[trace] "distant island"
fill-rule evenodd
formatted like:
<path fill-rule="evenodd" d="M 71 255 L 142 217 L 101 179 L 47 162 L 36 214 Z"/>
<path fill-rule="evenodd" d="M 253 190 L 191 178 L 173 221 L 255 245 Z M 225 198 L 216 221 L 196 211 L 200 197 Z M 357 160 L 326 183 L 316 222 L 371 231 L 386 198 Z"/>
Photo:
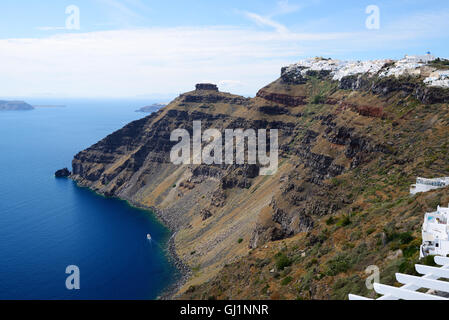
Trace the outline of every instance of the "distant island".
<path fill-rule="evenodd" d="M 147 106 L 145 106 L 137 110 L 136 111 L 136 112 L 151 113 L 155 112 L 165 107 L 168 104 L 157 103 Z"/>
<path fill-rule="evenodd" d="M 37 108 L 64 108 L 67 106 L 63 105 L 35 105 L 32 107 Z"/>
<path fill-rule="evenodd" d="M 32 110 L 35 108 L 34 107 L 27 103 L 23 101 L 8 101 L 0 100 L 0 111 L 23 111 Z"/>

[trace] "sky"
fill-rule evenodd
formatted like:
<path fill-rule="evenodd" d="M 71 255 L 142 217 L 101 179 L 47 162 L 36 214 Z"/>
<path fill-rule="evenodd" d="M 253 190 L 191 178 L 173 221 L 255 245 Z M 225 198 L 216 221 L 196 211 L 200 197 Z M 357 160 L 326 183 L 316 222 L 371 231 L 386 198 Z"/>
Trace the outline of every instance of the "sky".
<path fill-rule="evenodd" d="M 382 59 L 387 58 L 400 59 L 406 54 L 423 54 L 429 51 L 436 56 L 449 58 L 449 0 L 424 1 L 420 0 L 349 0 L 345 1 L 325 0 L 228 0 L 224 1 L 208 0 L 161 0 L 1 0 L 0 8 L 0 98 L 14 97 L 65 98 L 167 98 L 193 89 L 197 82 L 212 82 L 218 84 L 221 90 L 253 97 L 258 90 L 279 77 L 281 68 L 304 58 L 319 56 L 348 60 Z"/>

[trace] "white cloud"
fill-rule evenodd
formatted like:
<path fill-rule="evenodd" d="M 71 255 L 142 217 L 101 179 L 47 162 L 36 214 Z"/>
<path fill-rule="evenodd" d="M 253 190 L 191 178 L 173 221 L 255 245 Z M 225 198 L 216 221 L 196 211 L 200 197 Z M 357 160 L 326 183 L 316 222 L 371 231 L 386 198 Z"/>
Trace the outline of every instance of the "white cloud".
<path fill-rule="evenodd" d="M 223 79 L 237 79 L 242 85 L 235 86 L 239 93 L 255 93 L 259 88 L 279 75 L 280 67 L 292 62 L 305 53 L 297 44 L 298 40 L 319 39 L 336 39 L 345 36 L 337 34 L 292 34 L 281 37 L 276 32 L 267 32 L 231 27 L 181 27 L 177 28 L 159 28 L 64 34 L 38 39 L 0 39 L 0 61 L 5 61 L 0 66 L 0 96 L 23 96 L 53 91 L 55 95 L 115 97 L 122 96 L 135 96 L 156 93 L 172 92 L 177 93 L 189 90 L 202 79 L 208 79 L 217 83 Z"/>
<path fill-rule="evenodd" d="M 275 11 L 275 15 L 280 14 L 289 14 L 295 12 L 296 12 L 302 8 L 302 6 L 297 4 L 290 4 L 288 0 L 284 0 L 282 1 L 278 1 L 277 5 L 278 9 Z"/>
<path fill-rule="evenodd" d="M 142 13 L 148 11 L 149 11 L 149 7 L 144 4 L 141 0 L 124 0 L 120 1 L 116 0 L 95 0 L 98 2 L 106 9 L 108 13 L 110 18 L 114 24 L 129 26 L 146 20 Z"/>
<path fill-rule="evenodd" d="M 244 14 L 250 19 L 260 26 L 266 26 L 273 27 L 277 32 L 282 33 L 287 33 L 288 29 L 283 25 L 279 23 L 268 17 L 264 17 L 255 13 L 247 12 Z"/>
<path fill-rule="evenodd" d="M 64 30 L 67 28 L 65 27 L 59 27 L 47 26 L 44 26 L 40 27 L 36 27 L 37 30 L 44 31 L 49 31 Z"/>
<path fill-rule="evenodd" d="M 204 79 L 220 84 L 224 89 L 242 94 L 255 94 L 260 88 L 278 77 L 281 67 L 307 56 L 344 54 L 353 55 L 382 51 L 390 47 L 406 48 L 411 42 L 426 39 L 436 26 L 445 26 L 448 22 L 437 22 L 438 17 L 434 16 L 426 29 L 427 33 L 404 32 L 403 28 L 387 27 L 375 33 L 364 31 L 356 33 L 305 33 L 265 31 L 240 27 L 196 27 L 154 28 L 97 32 L 61 34 L 42 38 L 18 39 L 0 39 L 0 96 L 29 96 L 47 93 L 56 96 L 81 97 L 128 97 L 149 95 L 157 93 L 179 93 L 193 89 L 194 85 Z"/>
<path fill-rule="evenodd" d="M 297 11 L 303 8 L 303 6 L 296 4 L 292 4 L 287 0 L 282 0 L 277 2 L 277 6 L 270 14 L 266 15 L 261 15 L 256 13 L 250 12 L 244 12 L 245 16 L 260 26 L 266 26 L 274 28 L 278 33 L 285 33 L 289 32 L 288 28 L 284 25 L 278 22 L 273 19 L 274 17 L 289 14 Z"/>

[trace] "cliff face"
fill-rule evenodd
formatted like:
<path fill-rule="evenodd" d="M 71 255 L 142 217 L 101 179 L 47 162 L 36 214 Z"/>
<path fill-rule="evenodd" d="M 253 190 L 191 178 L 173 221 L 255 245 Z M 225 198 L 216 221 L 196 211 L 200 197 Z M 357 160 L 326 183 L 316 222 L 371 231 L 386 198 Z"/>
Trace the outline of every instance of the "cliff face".
<path fill-rule="evenodd" d="M 251 99 L 220 92 L 213 86 L 201 84 L 193 91 L 180 96 L 163 109 L 143 119 L 133 122 L 74 157 L 72 179 L 105 195 L 119 197 L 144 206 L 157 208 L 160 218 L 176 231 L 175 244 L 177 254 L 192 269 L 193 274 L 180 292 L 187 298 L 342 298 L 347 290 L 359 291 L 360 287 L 347 288 L 347 283 L 362 283 L 363 269 L 370 264 L 378 264 L 393 273 L 401 263 L 408 263 L 417 256 L 410 242 L 402 243 L 394 235 L 410 232 L 410 237 L 418 237 L 423 212 L 436 199 L 443 200 L 440 191 L 410 199 L 407 189 L 417 175 L 430 177 L 449 175 L 448 143 L 449 139 L 448 88 L 424 86 L 422 77 L 429 76 L 424 72 L 421 76 L 379 77 L 387 66 L 370 73 L 345 76 L 336 80 L 332 70 L 304 70 L 304 68 L 283 68 L 281 78 L 261 89 L 255 98 Z M 201 120 L 203 129 L 279 129 L 279 168 L 274 176 L 258 176 L 259 165 L 175 165 L 170 162 L 170 151 L 176 143 L 170 141 L 171 131 L 180 128 L 192 133 L 194 120 Z M 399 249 L 413 254 L 385 262 L 391 250 Z"/>

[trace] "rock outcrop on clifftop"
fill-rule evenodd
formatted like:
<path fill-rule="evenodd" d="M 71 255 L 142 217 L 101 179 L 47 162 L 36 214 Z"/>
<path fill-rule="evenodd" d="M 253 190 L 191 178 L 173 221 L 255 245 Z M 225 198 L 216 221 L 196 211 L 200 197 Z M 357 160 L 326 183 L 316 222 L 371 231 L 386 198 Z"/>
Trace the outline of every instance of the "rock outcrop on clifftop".
<path fill-rule="evenodd" d="M 174 239 L 176 253 L 194 272 L 180 292 L 183 298 L 203 299 L 210 298 L 287 298 L 344 298 L 347 292 L 364 293 L 364 268 L 375 263 L 383 270 L 383 283 L 394 281 L 393 273 L 414 265 L 418 252 L 420 224 L 424 210 L 449 201 L 446 189 L 411 198 L 408 191 L 416 176 L 431 177 L 449 175 L 449 90 L 442 79 L 432 81 L 428 79 L 444 73 L 446 60 L 412 64 L 408 62 L 381 61 L 351 64 L 322 59 L 313 59 L 283 69 L 280 78 L 260 90 L 255 98 L 250 99 L 218 91 L 215 86 L 200 84 L 195 90 L 181 95 L 164 108 L 149 116 L 131 123 L 74 157 L 72 178 L 80 184 L 105 195 L 118 197 L 143 206 L 157 209 L 158 216 L 177 233 Z M 169 140 L 173 129 L 185 129 L 191 134 L 194 120 L 201 120 L 203 129 L 279 129 L 279 169 L 273 176 L 259 176 L 259 165 L 175 165 L 170 162 L 170 151 L 176 143 Z M 385 259 L 400 248 L 404 254 L 392 260 Z"/>
<path fill-rule="evenodd" d="M 205 90 L 214 91 L 218 92 L 219 90 L 217 85 L 213 84 L 206 83 L 196 84 L 196 90 Z"/>

